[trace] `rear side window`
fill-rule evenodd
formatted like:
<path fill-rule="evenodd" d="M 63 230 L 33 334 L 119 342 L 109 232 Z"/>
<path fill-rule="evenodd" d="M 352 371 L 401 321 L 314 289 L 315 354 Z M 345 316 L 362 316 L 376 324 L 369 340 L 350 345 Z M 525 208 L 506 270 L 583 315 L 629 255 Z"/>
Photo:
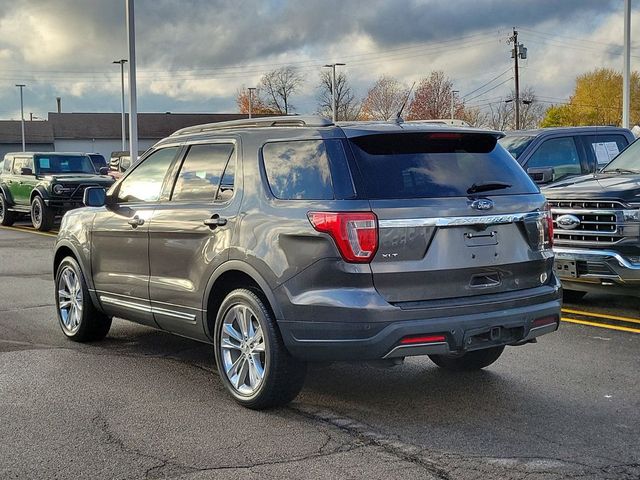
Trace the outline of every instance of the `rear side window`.
<path fill-rule="evenodd" d="M 266 143 L 263 148 L 263 157 L 266 176 L 272 193 L 277 199 L 292 200 L 327 200 L 337 198 L 350 198 L 354 195 L 350 172 L 347 165 L 343 144 L 341 140 L 302 140 L 298 141 Z"/>
<path fill-rule="evenodd" d="M 13 173 L 18 175 L 22 173 L 21 172 L 22 168 L 29 168 L 33 170 L 33 162 L 31 158 L 15 158 L 14 160 L 13 169 Z"/>
<path fill-rule="evenodd" d="M 623 150 L 628 146 L 629 142 L 623 135 L 609 134 L 599 134 L 595 135 L 589 135 L 584 137 L 592 151 L 599 167 L 602 167 L 612 160 Z"/>
<path fill-rule="evenodd" d="M 234 149 L 234 144 L 204 144 L 191 146 L 183 163 L 173 191 L 172 200 L 192 200 L 213 201 L 219 193 L 219 188 L 223 174 L 232 157 Z M 233 174 L 231 168 L 230 173 L 225 179 L 227 192 L 233 190 Z"/>
<path fill-rule="evenodd" d="M 538 189 L 511 155 L 497 143 L 497 139 L 491 134 L 432 132 L 368 135 L 350 139 L 355 157 L 362 175 L 367 196 L 372 199 L 396 199 L 456 197 L 477 193 L 496 195 L 537 193 Z"/>
<path fill-rule="evenodd" d="M 4 161 L 3 167 L 3 171 L 6 173 L 11 173 L 13 164 L 13 158 L 9 157 L 6 157 Z"/>

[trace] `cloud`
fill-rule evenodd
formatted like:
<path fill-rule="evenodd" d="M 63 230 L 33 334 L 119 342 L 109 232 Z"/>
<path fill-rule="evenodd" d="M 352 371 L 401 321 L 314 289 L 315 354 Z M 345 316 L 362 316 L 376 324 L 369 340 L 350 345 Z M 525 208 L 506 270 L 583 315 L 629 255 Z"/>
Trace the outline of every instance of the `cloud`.
<path fill-rule="evenodd" d="M 264 72 L 290 62 L 299 68 L 307 80 L 294 102 L 299 112 L 315 111 L 315 88 L 322 63 L 342 60 L 356 90 L 361 94 L 382 74 L 392 75 L 409 84 L 435 69 L 442 69 L 455 80 L 457 89 L 467 93 L 510 66 L 509 47 L 505 41 L 513 25 L 522 26 L 521 39 L 529 48 L 530 59 L 523 67 L 523 80 L 548 97 L 568 95 L 576 75 L 600 65 L 617 65 L 616 51 L 601 43 L 620 43 L 621 2 L 601 0 L 479 0 L 466 2 L 438 0 L 266 0 L 136 0 L 136 15 L 140 110 L 175 111 L 234 111 L 234 95 L 240 87 L 256 85 Z M 27 82 L 30 107 L 41 115 L 55 104 L 52 97 L 63 94 L 66 109 L 118 111 L 120 81 L 118 67 L 110 62 L 127 56 L 123 0 L 0 0 L 0 57 L 5 68 L 0 72 L 0 101 L 7 105 L 15 102 L 14 82 Z M 509 82 L 486 97 L 504 94 L 510 87 Z M 573 37 L 572 48 L 558 46 L 569 41 L 558 35 Z M 581 38 L 590 49 L 579 50 Z M 550 38 L 538 32 L 551 32 Z"/>

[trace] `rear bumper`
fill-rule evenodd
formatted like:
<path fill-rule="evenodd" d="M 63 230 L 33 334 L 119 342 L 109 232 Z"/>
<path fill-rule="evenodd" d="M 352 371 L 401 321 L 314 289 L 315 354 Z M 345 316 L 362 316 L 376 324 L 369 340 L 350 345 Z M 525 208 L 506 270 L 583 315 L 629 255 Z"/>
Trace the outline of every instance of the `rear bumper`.
<path fill-rule="evenodd" d="M 620 253 L 612 250 L 595 250 L 575 248 L 556 247 L 554 249 L 556 264 L 556 272 L 567 288 L 588 291 L 609 291 L 619 289 L 621 290 L 640 287 L 640 263 L 635 263 Z M 575 262 L 577 272 L 575 276 L 563 272 L 563 267 L 567 267 L 566 262 Z"/>
<path fill-rule="evenodd" d="M 551 284 L 529 290 L 503 294 L 492 303 L 483 302 L 478 298 L 474 308 L 469 299 L 464 299 L 463 305 L 456 307 L 456 299 L 427 308 L 405 309 L 394 307 L 390 310 L 362 313 L 363 319 L 374 313 L 377 321 L 363 322 L 340 319 L 340 307 L 335 307 L 330 321 L 300 321 L 282 320 L 278 322 L 285 344 L 292 355 L 301 359 L 314 361 L 341 360 L 368 360 L 430 354 L 444 354 L 474 350 L 495 346 L 524 343 L 536 337 L 557 330 L 559 322 L 561 305 L 561 289 L 555 276 Z M 407 336 L 443 335 L 444 341 L 407 345 L 400 342 Z"/>

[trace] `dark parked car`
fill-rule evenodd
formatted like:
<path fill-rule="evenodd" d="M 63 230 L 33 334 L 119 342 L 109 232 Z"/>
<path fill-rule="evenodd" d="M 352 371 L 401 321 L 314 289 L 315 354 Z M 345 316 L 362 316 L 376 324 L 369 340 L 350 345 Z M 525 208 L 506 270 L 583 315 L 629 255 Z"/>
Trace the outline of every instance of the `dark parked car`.
<path fill-rule="evenodd" d="M 553 270 L 550 215 L 538 188 L 497 141 L 501 133 L 434 125 L 334 123 L 318 117 L 279 117 L 198 126 L 181 130 L 151 148 L 106 195 L 102 189 L 85 190 L 86 208 L 65 214 L 56 245 L 54 265 L 58 319 L 64 334 L 76 341 L 98 340 L 108 333 L 113 315 L 212 344 L 223 384 L 238 402 L 253 409 L 288 403 L 301 389 L 308 360 L 381 360 L 394 364 L 411 355 L 428 355 L 438 366 L 455 371 L 485 368 L 499 358 L 506 345 L 522 345 L 559 328 L 561 288 Z"/>
<path fill-rule="evenodd" d="M 7 226 L 12 224 L 23 215 L 30 215 L 33 227 L 41 231 L 47 231 L 52 228 L 55 217 L 73 208 L 83 206 L 83 193 L 85 188 L 92 186 L 107 188 L 113 184 L 113 178 L 97 173 L 90 158 L 85 154 L 44 152 L 40 153 L 21 152 L 5 154 L 3 168 L 0 174 L 0 224 Z"/>
<path fill-rule="evenodd" d="M 547 128 L 535 130 L 517 131 L 508 132 L 505 137 L 500 140 L 501 145 L 507 149 L 537 183 L 548 183 L 562 179 L 566 177 L 591 173 L 603 167 L 630 144 L 634 141 L 634 136 L 628 129 L 613 127 L 590 127 Z"/>
<path fill-rule="evenodd" d="M 554 184 L 544 189 L 553 211 L 556 260 L 556 270 L 563 283 L 567 297 L 576 300 L 590 292 L 618 293 L 636 296 L 640 295 L 640 141 L 638 139 L 599 173 L 571 178 Z"/>

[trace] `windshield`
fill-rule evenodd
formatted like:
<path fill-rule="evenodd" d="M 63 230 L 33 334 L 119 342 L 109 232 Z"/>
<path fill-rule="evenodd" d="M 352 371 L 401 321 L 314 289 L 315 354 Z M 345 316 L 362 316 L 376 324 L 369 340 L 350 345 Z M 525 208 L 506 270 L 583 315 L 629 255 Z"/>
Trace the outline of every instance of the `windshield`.
<path fill-rule="evenodd" d="M 52 155 L 36 155 L 34 158 L 36 169 L 36 173 L 44 175 L 49 174 L 72 173 L 80 173 L 95 174 L 96 171 L 92 162 L 88 156 L 78 155 Z"/>
<path fill-rule="evenodd" d="M 602 169 L 602 172 L 609 173 L 617 173 L 621 171 L 626 171 L 634 173 L 640 173 L 640 142 L 637 140 L 630 145 L 612 161 L 607 166 Z"/>
<path fill-rule="evenodd" d="M 537 193 L 537 188 L 514 159 L 498 144 L 494 136 L 481 133 L 436 133 L 422 132 L 414 133 L 369 135 L 350 139 L 358 166 L 364 181 L 367 197 L 374 199 L 399 199 L 467 196 L 478 193 L 495 195 L 526 194 Z"/>
<path fill-rule="evenodd" d="M 528 136 L 506 136 L 499 140 L 499 142 L 516 160 L 533 140 L 536 137 Z"/>

